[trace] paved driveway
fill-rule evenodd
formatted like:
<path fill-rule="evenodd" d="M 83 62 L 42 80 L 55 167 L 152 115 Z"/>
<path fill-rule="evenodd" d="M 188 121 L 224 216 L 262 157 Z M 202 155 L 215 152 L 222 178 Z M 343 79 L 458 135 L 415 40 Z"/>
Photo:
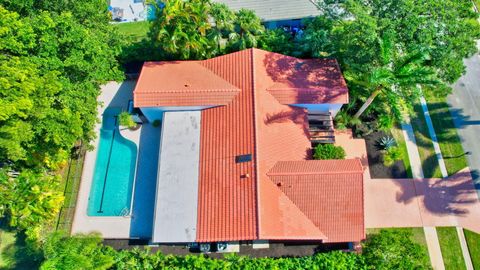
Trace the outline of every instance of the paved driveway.
<path fill-rule="evenodd" d="M 480 233 L 480 205 L 468 168 L 448 178 L 442 179 L 365 179 L 365 224 L 367 228 L 400 227 L 425 227 L 448 226 L 459 226 Z"/>
<path fill-rule="evenodd" d="M 366 228 L 413 227 L 458 226 L 480 233 L 480 204 L 468 168 L 448 178 L 440 179 L 372 179 L 367 168 L 364 177 L 365 223 Z M 347 154 L 347 158 L 360 158 L 364 167 L 368 166 L 368 160 L 366 156 L 366 147 L 364 139 L 353 139 L 350 132 L 336 132 L 336 142 L 344 148 Z"/>
<path fill-rule="evenodd" d="M 480 86 L 480 56 L 477 54 L 472 57 L 464 61 L 467 68 L 467 73 L 458 80 L 458 82 L 453 85 L 453 92 L 448 98 L 448 102 L 451 107 L 451 112 L 456 126 L 457 126 L 464 150 L 473 153 L 468 157 L 469 167 L 471 168 L 473 177 L 478 189 L 480 189 L 480 181 L 479 177 L 480 167 Z"/>

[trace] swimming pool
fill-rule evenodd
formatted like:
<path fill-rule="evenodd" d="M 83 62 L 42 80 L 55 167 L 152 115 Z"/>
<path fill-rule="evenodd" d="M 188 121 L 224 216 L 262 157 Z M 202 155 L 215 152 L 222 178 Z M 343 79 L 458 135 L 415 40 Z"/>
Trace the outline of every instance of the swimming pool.
<path fill-rule="evenodd" d="M 124 216 L 130 214 L 137 153 L 137 147 L 135 143 L 122 137 L 119 132 L 116 117 L 121 112 L 121 108 L 107 108 L 103 115 L 102 124 L 99 141 L 97 156 L 89 199 L 87 214 L 90 216 Z"/>

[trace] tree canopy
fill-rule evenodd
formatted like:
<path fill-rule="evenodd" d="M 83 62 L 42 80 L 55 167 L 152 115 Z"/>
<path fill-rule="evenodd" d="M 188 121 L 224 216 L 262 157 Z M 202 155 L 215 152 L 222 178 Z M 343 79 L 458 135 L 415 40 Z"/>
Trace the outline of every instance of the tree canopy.
<path fill-rule="evenodd" d="M 97 98 L 100 85 L 108 80 L 121 78 L 115 57 L 119 54 L 120 42 L 105 18 L 91 19 L 84 15 L 87 11 L 82 12 L 84 3 L 72 5 L 78 8 L 79 13 L 48 11 L 36 8 L 26 2 L 18 11 L 25 15 L 20 15 L 14 10 L 4 9 L 0 0 L 0 54 L 0 100 L 3 110 L 0 114 L 0 160 L 13 162 L 19 166 L 56 168 L 64 162 L 71 147 L 80 139 L 88 141 L 93 138 L 93 126 L 96 121 Z M 59 1 L 57 9 L 63 11 L 61 3 L 66 5 L 72 1 Z M 99 1 L 87 1 L 86 8 Z M 55 10 L 55 5 L 45 3 L 51 10 Z M 8 6 L 15 6 L 11 2 Z"/>
<path fill-rule="evenodd" d="M 434 89 L 440 94 L 446 95 L 449 91 L 448 85 L 458 79 L 466 71 L 462 60 L 477 51 L 476 40 L 480 38 L 480 27 L 477 20 L 478 15 L 473 11 L 471 1 L 465 0 L 423 0 L 419 1 L 409 0 L 319 0 L 319 6 L 325 15 L 316 18 L 309 24 L 305 32 L 304 43 L 310 55 L 335 57 L 340 61 L 344 72 L 349 73 L 351 78 L 370 76 L 370 79 L 389 79 L 389 84 L 382 83 L 384 91 L 375 106 L 384 114 L 394 115 L 397 119 L 401 117 L 397 109 L 403 105 L 410 106 L 418 93 L 413 85 L 436 81 Z M 356 85 L 356 79 L 348 82 L 353 95 L 365 101 L 368 96 L 375 97 L 378 83 L 367 85 Z M 405 74 L 393 74 L 401 66 L 403 72 L 408 71 L 411 79 L 416 78 L 421 80 L 410 80 L 409 86 L 401 82 L 405 82 Z M 412 60 L 415 55 L 423 60 L 406 65 L 406 59 Z M 390 43 L 387 52 L 384 41 L 387 35 Z M 389 61 L 385 61 L 385 56 L 389 56 Z M 420 77 L 427 75 L 424 80 Z"/>
<path fill-rule="evenodd" d="M 151 24 L 148 39 L 133 45 L 140 45 L 140 47 L 154 48 L 153 54 L 158 58 L 170 60 L 179 59 L 204 59 L 213 57 L 221 54 L 258 46 L 259 41 L 264 34 L 265 30 L 260 20 L 253 11 L 242 9 L 236 12 L 232 11 L 225 4 L 213 3 L 209 0 L 186 0 L 166 0 L 164 1 L 152 1 L 156 15 Z M 146 55 L 143 59 L 149 59 Z"/>
<path fill-rule="evenodd" d="M 63 195 L 58 189 L 59 182 L 57 177 L 24 169 L 18 176 L 11 175 L 13 174 L 4 169 L 0 171 L 0 216 L 6 216 L 10 226 L 20 231 L 25 230 L 29 239 L 34 240 L 38 239 L 40 235 L 41 226 L 50 221 L 58 214 L 63 201 Z"/>
<path fill-rule="evenodd" d="M 0 0 L 0 105 L 2 109 L 0 115 L 0 217 L 9 221 L 9 225 L 18 231 L 25 232 L 30 239 L 38 240 L 42 232 L 42 226 L 50 225 L 52 220 L 57 217 L 63 200 L 63 194 L 59 188 L 59 177 L 55 176 L 65 164 L 72 148 L 80 140 L 89 143 L 94 137 L 93 127 L 97 120 L 97 98 L 100 92 L 100 85 L 109 80 L 121 80 L 123 76 L 119 69 L 116 58 L 121 50 L 121 39 L 110 24 L 106 2 L 101 0 L 72 1 L 68 0 L 51 1 L 9 0 Z"/>

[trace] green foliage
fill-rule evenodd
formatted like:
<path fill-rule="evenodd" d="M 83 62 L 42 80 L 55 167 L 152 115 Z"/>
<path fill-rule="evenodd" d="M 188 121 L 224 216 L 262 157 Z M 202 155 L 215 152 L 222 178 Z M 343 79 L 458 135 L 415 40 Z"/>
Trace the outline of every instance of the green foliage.
<path fill-rule="evenodd" d="M 381 138 L 380 139 L 377 143 L 381 150 L 387 150 L 393 147 L 396 143 L 394 138 L 389 136 L 385 136 Z"/>
<path fill-rule="evenodd" d="M 159 127 L 161 124 L 161 120 L 157 119 L 153 121 L 152 125 L 155 127 Z"/>
<path fill-rule="evenodd" d="M 323 16 L 318 16 L 313 19 L 306 22 L 306 29 L 300 42 L 303 46 L 303 50 L 308 53 L 312 57 L 327 57 L 334 54 L 336 50 L 335 36 L 333 33 L 334 21 L 327 18 Z"/>
<path fill-rule="evenodd" d="M 314 159 L 321 160 L 341 159 L 345 159 L 346 153 L 344 149 L 340 146 L 336 146 L 332 144 L 319 144 L 315 147 L 314 152 Z"/>
<path fill-rule="evenodd" d="M 27 4 L 18 11 L 26 16 L 20 16 L 14 11 L 7 10 L 0 6 L 0 87 L 0 104 L 4 110 L 0 115 L 0 160 L 11 160 L 18 166 L 37 167 L 46 167 L 55 171 L 64 163 L 72 146 L 80 139 L 88 141 L 94 137 L 93 126 L 96 120 L 97 97 L 99 93 L 99 85 L 109 80 L 121 78 L 115 57 L 119 51 L 119 41 L 106 16 L 107 10 L 100 9 L 106 4 L 91 0 L 85 2 L 57 1 L 48 5 L 49 11 L 42 11 L 44 2 Z M 68 11 L 76 11 L 75 16 L 69 12 L 63 12 L 65 7 L 69 7 Z M 91 17 L 87 15 L 94 11 Z"/>
<path fill-rule="evenodd" d="M 378 116 L 378 127 L 380 130 L 387 131 L 392 129 L 395 123 L 395 118 L 388 114 L 384 113 Z"/>
<path fill-rule="evenodd" d="M 436 82 L 435 88 L 444 95 L 450 91 L 448 85 L 457 80 L 464 71 L 463 59 L 477 51 L 476 41 L 480 36 L 480 27 L 470 1 L 440 0 L 411 1 L 407 0 L 366 0 L 348 0 L 340 1 L 327 0 L 318 2 L 324 16 L 316 18 L 308 25 L 303 42 L 308 53 L 313 56 L 332 56 L 339 60 L 345 73 L 352 96 L 359 96 L 361 101 L 368 102 L 366 108 L 372 103 L 372 107 L 381 107 L 384 113 L 401 120 L 403 111 L 412 109 L 412 103 L 418 95 L 417 85 L 429 85 Z M 378 122 L 378 127 L 386 129 L 392 123 L 385 118 Z M 367 109 L 367 114 L 372 111 Z M 370 96 L 371 100 L 366 99 Z"/>
<path fill-rule="evenodd" d="M 295 44 L 290 34 L 287 33 L 281 29 L 276 29 L 272 30 L 266 30 L 261 37 L 258 42 L 258 47 L 264 50 L 279 53 L 286 55 L 291 55 L 299 52 L 295 52 Z"/>
<path fill-rule="evenodd" d="M 122 126 L 129 128 L 133 128 L 136 127 L 136 123 L 134 122 L 132 117 L 128 112 L 124 111 L 125 112 L 121 112 L 118 116 L 118 120 L 121 127 Z"/>
<path fill-rule="evenodd" d="M 87 270 L 90 269 L 94 270 L 109 269 L 114 263 L 114 255 L 115 253 L 113 249 L 102 245 L 102 238 L 98 235 L 77 235 L 74 237 L 69 237 L 62 233 L 57 232 L 50 235 L 46 240 L 43 246 L 43 251 L 45 259 L 40 268 L 41 270 L 56 269 L 83 269 Z"/>
<path fill-rule="evenodd" d="M 416 243 L 412 240 L 413 235 L 410 231 L 402 230 L 381 230 L 379 234 L 369 236 L 363 246 L 363 256 L 370 269 L 430 269 L 430 263 L 427 255 L 420 245 Z"/>
<path fill-rule="evenodd" d="M 43 173 L 30 170 L 25 170 L 17 176 L 11 176 L 12 174 L 7 172 L 7 169 L 0 170 L 0 217 L 4 217 L 9 221 L 9 225 L 16 228 L 20 231 L 25 231 L 29 239 L 34 240 L 39 238 L 42 225 L 50 221 L 57 216 L 63 201 L 63 194 L 58 191 L 59 179 L 60 178 Z"/>
<path fill-rule="evenodd" d="M 340 110 L 335 117 L 335 127 L 340 130 L 345 130 L 343 129 L 351 128 L 357 125 L 360 125 L 361 123 L 360 119 L 352 116 L 347 110 Z"/>
<path fill-rule="evenodd" d="M 123 63 L 135 60 L 151 60 L 204 59 L 230 52 L 258 46 L 265 30 L 260 20 L 252 11 L 242 9 L 236 12 L 231 11 L 225 4 L 213 3 L 208 0 L 177 0 L 155 1 L 151 0 L 151 4 L 155 7 L 156 17 L 150 25 L 150 30 L 147 39 L 140 41 L 135 40 L 127 42 L 122 58 Z"/>
<path fill-rule="evenodd" d="M 258 42 L 265 30 L 261 22 L 260 18 L 258 18 L 252 10 L 241 9 L 235 13 L 234 30 L 229 35 L 229 41 L 227 45 L 227 51 L 237 51 L 258 46 Z"/>
<path fill-rule="evenodd" d="M 165 57 L 173 59 L 204 59 L 212 56 L 212 49 L 213 45 L 207 36 L 212 27 L 209 21 L 209 15 L 211 8 L 209 0 L 189 0 L 185 1 L 181 0 L 168 0 L 164 1 L 149 1 L 155 7 L 156 19 L 152 22 L 149 34 L 151 40 L 156 48 L 160 49 Z"/>
<path fill-rule="evenodd" d="M 362 256 L 353 253 L 333 252 L 318 254 L 309 257 L 281 258 L 252 258 L 234 255 L 234 254 L 227 255 L 224 260 L 208 258 L 202 255 L 190 255 L 184 256 L 164 255 L 159 252 L 153 254 L 148 250 L 133 249 L 135 250 L 124 250 L 119 252 L 116 257 L 116 263 L 113 269 L 193 269 L 191 268 L 200 269 L 326 269 L 366 269 Z"/>
<path fill-rule="evenodd" d="M 384 165 L 386 166 L 390 166 L 394 164 L 395 162 L 403 159 L 403 155 L 401 150 L 400 148 L 396 146 L 392 146 L 386 150 L 383 157 Z"/>

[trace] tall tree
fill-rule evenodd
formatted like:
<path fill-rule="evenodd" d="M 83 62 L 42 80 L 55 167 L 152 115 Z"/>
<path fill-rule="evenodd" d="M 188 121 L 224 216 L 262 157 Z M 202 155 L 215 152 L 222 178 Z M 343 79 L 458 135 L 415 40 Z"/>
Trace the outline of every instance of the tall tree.
<path fill-rule="evenodd" d="M 57 177 L 30 170 L 25 170 L 17 176 L 3 168 L 0 172 L 0 217 L 4 217 L 9 221 L 9 225 L 21 231 L 25 231 L 27 235 L 30 239 L 37 239 L 40 235 L 41 225 L 46 222 L 51 221 L 58 213 L 63 201 L 63 194 L 58 189 L 59 182 Z"/>
<path fill-rule="evenodd" d="M 119 52 L 120 41 L 106 21 L 90 27 L 80 22 L 70 13 L 61 13 L 42 11 L 23 17 L 0 6 L 0 24 L 3 30 L 0 34 L 0 65 L 2 69 L 0 73 L 0 103 L 13 109 L 0 115 L 0 161 L 5 160 L 16 162 L 19 166 L 58 168 L 66 158 L 71 147 L 80 139 L 87 141 L 93 138 L 93 127 L 96 121 L 97 101 L 100 85 L 108 80 L 121 78 L 115 57 Z"/>
<path fill-rule="evenodd" d="M 424 85 L 431 85 L 440 83 L 435 76 L 435 71 L 426 65 L 428 58 L 425 54 L 418 52 L 402 55 L 398 55 L 394 50 L 394 43 L 393 34 L 387 32 L 379 41 L 379 51 L 377 52 L 380 57 L 376 63 L 372 65 L 370 70 L 364 73 L 358 73 L 352 72 L 352 77 L 348 78 L 351 82 L 363 86 L 370 91 L 370 95 L 354 116 L 359 118 L 363 113 L 371 104 L 378 95 L 383 93 L 390 101 L 391 110 L 398 119 L 401 119 L 403 110 L 402 106 L 402 102 L 413 98 L 418 97 L 418 87 Z"/>
<path fill-rule="evenodd" d="M 214 45 L 208 38 L 208 32 L 212 27 L 209 19 L 209 15 L 211 7 L 209 0 L 166 0 L 164 1 L 152 1 L 151 3 L 155 8 L 156 18 L 151 25 L 149 35 L 154 45 L 161 50 L 165 58 L 169 59 L 203 59 L 212 56 L 212 48 Z"/>
<path fill-rule="evenodd" d="M 476 40 L 480 39 L 480 26 L 477 20 L 478 14 L 473 11 L 471 0 L 334 0 L 319 0 L 320 5 L 329 19 L 334 20 L 339 27 L 337 34 L 347 34 L 343 39 L 343 45 L 348 45 L 360 54 L 362 50 L 368 52 L 369 44 L 364 42 L 367 37 L 376 38 L 370 31 L 381 32 L 389 28 L 397 34 L 397 44 L 403 51 L 427 51 L 431 57 L 427 64 L 434 68 L 439 78 L 446 83 L 451 83 L 457 80 L 465 70 L 463 59 L 471 55 L 477 51 Z M 340 57 L 350 61 L 367 60 L 371 57 L 365 54 L 366 58 L 356 58 L 351 54 L 343 56 L 340 52 Z M 357 36 L 358 39 L 346 38 L 350 36 L 355 36 L 355 31 L 362 32 L 367 30 L 371 33 L 364 33 L 364 38 Z"/>
<path fill-rule="evenodd" d="M 265 31 L 265 29 L 261 23 L 260 17 L 259 19 L 252 10 L 241 9 L 235 13 L 235 23 L 234 30 L 229 36 L 229 47 L 230 51 L 235 51 L 242 50 L 248 48 L 257 47 L 258 41 Z"/>

